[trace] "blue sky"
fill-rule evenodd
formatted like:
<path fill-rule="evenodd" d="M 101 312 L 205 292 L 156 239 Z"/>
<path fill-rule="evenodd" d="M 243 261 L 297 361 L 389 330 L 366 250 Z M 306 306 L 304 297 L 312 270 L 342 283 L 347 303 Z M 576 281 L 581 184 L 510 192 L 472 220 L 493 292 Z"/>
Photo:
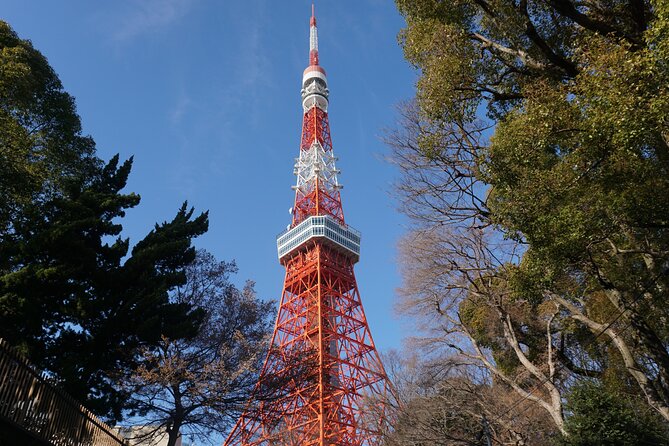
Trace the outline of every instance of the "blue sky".
<path fill-rule="evenodd" d="M 224 260 L 236 259 L 240 271 L 236 280 L 255 279 L 260 297 L 279 299 L 284 273 L 276 258 L 275 236 L 291 221 L 287 210 L 292 206 L 293 160 L 298 155 L 301 124 L 300 81 L 307 63 L 310 1 L 230 0 L 117 0 L 112 2 L 3 0 L 2 18 L 47 57 L 67 89 L 75 98 L 85 131 L 96 139 L 99 155 L 106 159 L 119 152 L 122 158 L 136 157 L 127 191 L 139 192 L 143 202 L 124 218 L 125 235 L 135 242 L 157 222 L 170 219 L 185 199 L 199 211 L 210 210 L 210 231 L 195 242 Z M 367 317 L 379 350 L 400 348 L 402 339 L 409 334 L 409 325 L 397 317 L 393 309 L 400 280 L 396 263 L 396 243 L 406 227 L 391 196 L 396 170 L 382 158 L 388 153 L 380 138 L 384 128 L 392 127 L 397 117 L 395 105 L 412 97 L 416 74 L 403 59 L 396 37 L 404 22 L 390 0 L 316 1 L 321 65 L 327 70 L 331 96 L 329 113 L 335 153 L 338 157 L 346 222 L 362 232 L 362 256 L 355 270 Z"/>

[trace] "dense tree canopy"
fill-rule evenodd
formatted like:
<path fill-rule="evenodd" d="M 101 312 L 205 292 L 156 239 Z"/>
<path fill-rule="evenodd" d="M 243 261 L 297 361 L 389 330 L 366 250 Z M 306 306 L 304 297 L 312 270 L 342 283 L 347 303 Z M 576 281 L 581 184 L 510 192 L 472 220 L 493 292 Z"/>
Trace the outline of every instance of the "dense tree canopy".
<path fill-rule="evenodd" d="M 13 224 L 22 218 L 21 209 L 38 201 L 43 201 L 58 195 L 70 180 L 80 179 L 92 174 L 101 162 L 95 155 L 95 145 L 92 139 L 81 134 L 81 123 L 75 108 L 74 99 L 64 90 L 60 81 L 44 56 L 32 47 L 30 41 L 20 39 L 7 23 L 0 21 L 0 131 L 0 195 L 2 202 L 0 209 L 0 226 L 4 236 L 12 231 Z"/>
<path fill-rule="evenodd" d="M 565 446 L 609 445 L 624 446 L 649 445 L 666 446 L 669 442 L 669 428 L 662 422 L 660 417 L 636 398 L 613 392 L 608 388 L 594 382 L 586 382 L 577 385 L 571 390 L 567 409 L 572 413 L 565 424 L 570 436 L 558 443 Z"/>
<path fill-rule="evenodd" d="M 135 367 L 139 348 L 159 344 L 163 335 L 175 338 L 194 335 L 202 315 L 186 303 L 170 303 L 168 292 L 185 281 L 184 269 L 196 256 L 190 240 L 206 231 L 209 221 L 206 213 L 195 217 L 185 203 L 171 220 L 157 225 L 130 250 L 130 241 L 121 237 L 122 227 L 120 220 L 128 209 L 138 205 L 140 197 L 133 193 L 123 193 L 131 168 L 131 160 L 120 163 L 118 155 L 106 163 L 96 157 L 93 139 L 83 135 L 72 97 L 67 94 L 45 58 L 26 41 L 19 39 L 6 23 L 0 22 L 0 223 L 0 336 L 21 349 L 37 366 L 49 371 L 68 392 L 98 414 L 118 419 L 128 400 L 115 383 L 118 378 Z"/>
<path fill-rule="evenodd" d="M 396 0 L 408 24 L 399 37 L 407 59 L 421 71 L 415 104 L 406 106 L 404 126 L 389 137 L 395 159 L 405 176 L 398 186 L 403 207 L 416 224 L 405 249 L 407 276 L 405 294 L 417 312 L 437 314 L 443 322 L 441 338 L 461 334 L 473 346 L 468 350 L 461 342 L 449 343 L 461 355 L 488 366 L 500 381 L 515 389 L 520 396 L 545 408 L 565 435 L 563 400 L 576 376 L 600 377 L 626 372 L 636 392 L 663 418 L 669 421 L 669 300 L 669 94 L 669 8 L 664 1 L 480 0 Z"/>

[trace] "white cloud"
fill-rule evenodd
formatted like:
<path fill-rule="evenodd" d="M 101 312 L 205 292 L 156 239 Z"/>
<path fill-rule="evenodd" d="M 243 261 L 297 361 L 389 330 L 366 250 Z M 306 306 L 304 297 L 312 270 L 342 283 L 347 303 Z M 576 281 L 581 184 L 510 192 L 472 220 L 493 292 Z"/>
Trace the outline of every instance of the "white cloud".
<path fill-rule="evenodd" d="M 127 41 L 145 33 L 154 32 L 170 25 L 182 18 L 189 12 L 196 0 L 132 0 L 127 5 L 123 13 L 112 19 L 115 23 L 112 33 L 113 40 L 120 42 Z"/>
<path fill-rule="evenodd" d="M 268 46 L 265 22 L 269 19 L 264 6 L 261 2 L 255 1 L 253 8 L 255 12 L 252 17 L 241 15 L 237 6 L 231 10 L 229 14 L 240 16 L 239 27 L 243 33 L 234 38 L 238 46 L 234 56 L 230 55 L 229 63 L 233 68 L 229 78 L 221 90 L 217 106 L 219 110 L 219 120 L 233 122 L 243 118 L 252 126 L 257 127 L 261 125 L 260 118 L 262 114 L 262 102 L 268 100 L 268 92 L 272 86 L 272 68 L 271 60 L 267 54 Z"/>
<path fill-rule="evenodd" d="M 192 101 L 185 91 L 182 90 L 177 99 L 173 107 L 168 111 L 168 115 L 170 123 L 174 125 L 181 123 L 182 119 L 186 113 L 192 105 Z"/>

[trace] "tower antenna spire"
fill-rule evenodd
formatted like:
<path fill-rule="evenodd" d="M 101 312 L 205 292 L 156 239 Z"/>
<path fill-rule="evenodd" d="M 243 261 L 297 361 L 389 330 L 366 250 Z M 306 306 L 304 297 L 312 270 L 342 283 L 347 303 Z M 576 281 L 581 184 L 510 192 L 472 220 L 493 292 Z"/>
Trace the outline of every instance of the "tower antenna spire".
<path fill-rule="evenodd" d="M 312 14 L 310 20 L 310 66 L 319 66 L 318 45 L 318 34 L 315 13 L 315 5 L 312 1 Z"/>

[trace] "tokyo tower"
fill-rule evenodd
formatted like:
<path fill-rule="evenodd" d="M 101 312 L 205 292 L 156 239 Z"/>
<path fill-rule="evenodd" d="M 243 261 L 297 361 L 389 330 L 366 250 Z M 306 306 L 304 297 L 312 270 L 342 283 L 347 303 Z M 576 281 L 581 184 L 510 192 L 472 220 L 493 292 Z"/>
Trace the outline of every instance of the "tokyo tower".
<path fill-rule="evenodd" d="M 385 422 L 383 400 L 390 392 L 389 383 L 373 341 L 362 306 L 353 268 L 360 256 L 360 233 L 345 223 L 335 162 L 328 120 L 329 90 L 325 71 L 319 64 L 318 39 L 315 13 L 311 7 L 309 65 L 303 73 L 301 96 L 304 113 L 300 148 L 294 171 L 297 178 L 291 225 L 277 237 L 278 258 L 286 271 L 277 319 L 267 358 L 261 371 L 255 394 L 225 442 L 223 446 L 280 445 L 343 445 L 357 446 L 379 444 L 380 428 Z"/>

